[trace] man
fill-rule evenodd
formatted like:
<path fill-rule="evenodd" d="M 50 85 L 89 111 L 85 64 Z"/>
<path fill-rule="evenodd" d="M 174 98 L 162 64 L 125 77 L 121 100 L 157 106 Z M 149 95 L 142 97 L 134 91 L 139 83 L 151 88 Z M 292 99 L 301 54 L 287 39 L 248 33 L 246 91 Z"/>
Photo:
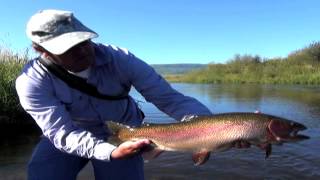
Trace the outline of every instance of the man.
<path fill-rule="evenodd" d="M 91 39 L 98 36 L 95 32 L 83 25 L 71 12 L 58 10 L 44 10 L 33 15 L 27 24 L 26 32 L 33 44 L 33 48 L 39 53 L 40 57 L 28 62 L 16 82 L 16 87 L 21 105 L 31 115 L 43 132 L 43 136 L 34 151 L 28 166 L 28 176 L 30 180 L 37 179 L 54 180 L 75 179 L 80 170 L 86 165 L 89 159 L 92 163 L 96 179 L 144 179 L 142 158 L 137 152 L 142 148 L 150 144 L 149 140 L 130 141 L 122 143 L 117 147 L 107 143 L 108 131 L 104 124 L 107 119 L 130 125 L 136 126 L 140 125 L 143 119 L 143 114 L 132 97 L 127 96 L 132 86 L 145 97 L 147 101 L 152 103 L 162 111 L 177 120 L 181 120 L 186 115 L 208 115 L 212 114 L 207 108 L 195 99 L 183 95 L 175 90 L 159 75 L 148 65 L 126 50 L 114 46 L 101 44 L 92 42 Z M 48 70 L 47 66 L 40 62 L 40 59 L 48 61 L 66 70 L 70 73 L 82 78 L 88 83 L 96 87 L 99 93 L 113 97 L 123 96 L 128 98 L 103 99 L 92 96 L 75 88 L 71 88 L 66 82 Z"/>

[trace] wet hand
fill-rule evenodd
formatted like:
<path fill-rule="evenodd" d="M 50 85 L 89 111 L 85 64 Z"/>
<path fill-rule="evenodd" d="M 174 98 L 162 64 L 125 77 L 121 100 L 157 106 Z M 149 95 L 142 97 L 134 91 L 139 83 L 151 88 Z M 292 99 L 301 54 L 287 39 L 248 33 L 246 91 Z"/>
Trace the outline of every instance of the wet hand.
<path fill-rule="evenodd" d="M 149 145 L 150 145 L 151 141 L 147 139 L 141 139 L 143 140 L 132 141 L 128 141 L 124 142 L 117 147 L 111 154 L 111 158 L 114 159 L 120 159 L 127 158 L 138 153 L 143 148 Z"/>

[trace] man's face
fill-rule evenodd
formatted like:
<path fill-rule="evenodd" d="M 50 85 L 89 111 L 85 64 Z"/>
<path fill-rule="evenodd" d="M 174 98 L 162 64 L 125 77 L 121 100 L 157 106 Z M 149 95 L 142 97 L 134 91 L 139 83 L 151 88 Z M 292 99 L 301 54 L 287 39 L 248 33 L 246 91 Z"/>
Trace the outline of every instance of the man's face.
<path fill-rule="evenodd" d="M 95 62 L 95 55 L 94 48 L 92 42 L 89 40 L 81 43 L 73 47 L 64 53 L 60 55 L 58 55 L 50 54 L 50 56 L 55 63 L 61 66 L 67 70 L 74 72 L 78 72 L 82 71 L 86 69 Z"/>

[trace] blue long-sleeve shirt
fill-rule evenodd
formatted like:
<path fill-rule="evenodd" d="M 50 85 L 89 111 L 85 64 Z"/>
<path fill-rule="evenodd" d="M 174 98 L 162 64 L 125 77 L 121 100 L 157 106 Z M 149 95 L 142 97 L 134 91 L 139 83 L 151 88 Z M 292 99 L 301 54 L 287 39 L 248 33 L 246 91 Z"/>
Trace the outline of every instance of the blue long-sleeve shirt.
<path fill-rule="evenodd" d="M 71 88 L 63 81 L 52 74 L 35 59 L 28 62 L 24 68 L 21 74 L 16 81 L 16 89 L 22 106 L 33 118 L 41 129 L 44 135 L 53 143 L 55 147 L 65 152 L 88 158 L 93 158 L 108 161 L 112 152 L 116 147 L 105 141 L 108 135 L 108 131 L 104 125 L 104 121 L 111 120 L 130 125 L 140 125 L 143 118 L 142 114 L 133 98 L 121 100 L 104 100 L 93 97 Z M 175 90 L 159 75 L 154 70 L 154 69 L 136 57 L 125 49 L 118 48 L 110 45 L 94 44 L 96 57 L 95 64 L 91 67 L 87 82 L 95 85 L 100 92 L 104 94 L 111 95 L 128 94 L 132 86 L 145 97 L 147 101 L 152 103 L 159 109 L 175 119 L 179 120 L 186 115 L 207 115 L 212 113 L 205 106 L 193 98 L 185 96 Z"/>

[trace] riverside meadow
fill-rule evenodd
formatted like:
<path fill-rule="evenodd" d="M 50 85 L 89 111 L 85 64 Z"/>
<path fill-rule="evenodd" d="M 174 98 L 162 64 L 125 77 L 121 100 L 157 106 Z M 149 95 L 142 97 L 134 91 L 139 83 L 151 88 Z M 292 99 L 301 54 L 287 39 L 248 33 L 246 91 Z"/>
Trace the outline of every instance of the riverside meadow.
<path fill-rule="evenodd" d="M 238 54 L 224 64 L 211 63 L 205 66 L 204 68 L 188 72 L 181 75 L 169 74 L 162 75 L 170 82 L 199 83 L 205 83 L 209 84 L 220 83 L 242 83 L 265 84 L 295 84 L 318 85 L 320 84 L 320 42 L 314 42 L 309 45 L 301 49 L 293 51 L 286 58 L 263 58 L 257 55 L 242 55 Z M 22 54 L 15 53 L 7 48 L 0 47 L 0 124 L 8 124 L 21 125 L 33 123 L 31 119 L 23 110 L 19 103 L 15 88 L 15 80 L 21 71 L 22 68 L 29 58 L 28 49 Z"/>
<path fill-rule="evenodd" d="M 244 83 L 267 84 L 292 84 L 315 85 L 320 85 L 320 42 L 315 42 L 303 48 L 292 52 L 286 58 L 263 58 L 257 55 L 243 55 L 237 54 L 225 64 L 210 63 L 204 69 L 197 70 L 181 75 L 166 75 L 165 78 L 171 82 L 198 83 Z"/>

